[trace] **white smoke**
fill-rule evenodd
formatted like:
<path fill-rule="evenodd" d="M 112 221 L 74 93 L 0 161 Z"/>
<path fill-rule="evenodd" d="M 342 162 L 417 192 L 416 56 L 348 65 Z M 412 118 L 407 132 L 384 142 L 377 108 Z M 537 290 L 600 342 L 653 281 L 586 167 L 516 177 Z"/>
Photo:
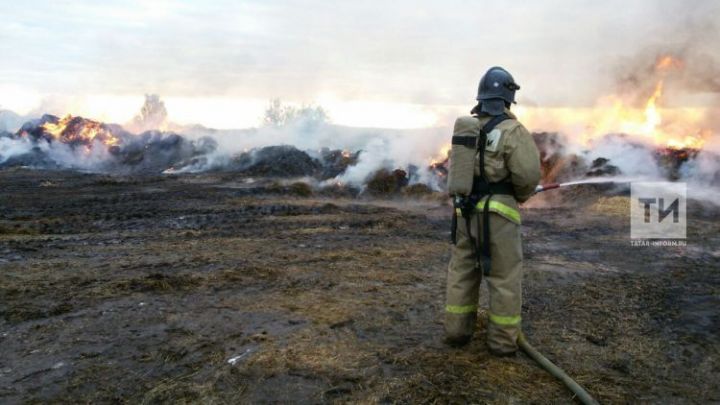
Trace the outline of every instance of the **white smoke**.
<path fill-rule="evenodd" d="M 0 137 L 0 164 L 5 163 L 9 159 L 15 156 L 26 154 L 28 153 L 33 149 L 34 145 L 30 140 L 26 138 L 22 138 L 18 139 L 5 137 Z"/>
<path fill-rule="evenodd" d="M 10 132 L 14 132 L 18 130 L 23 124 L 33 118 L 35 116 L 27 115 L 24 116 L 9 110 L 4 110 L 0 109 L 0 134 L 4 131 Z"/>
<path fill-rule="evenodd" d="M 75 148 L 59 142 L 49 142 L 45 141 L 33 142 L 30 138 L 26 137 L 14 138 L 0 137 L 0 164 L 4 163 L 14 157 L 29 154 L 36 150 L 54 164 L 60 167 L 86 171 L 102 171 L 102 167 L 110 160 L 111 156 L 106 146 L 97 140 L 91 145 Z M 39 161 L 35 163 L 41 165 L 45 164 L 45 161 Z M 29 164 L 34 165 L 31 159 Z"/>
<path fill-rule="evenodd" d="M 696 184 L 716 184 L 720 183 L 720 159 L 714 153 L 706 151 L 701 151 L 696 158 L 686 163 L 681 170 L 683 177 Z M 718 188 L 716 186 L 710 188 Z"/>
<path fill-rule="evenodd" d="M 331 124 L 327 120 L 327 114 L 319 107 L 302 107 L 297 110 L 291 110 L 273 101 L 264 121 L 266 125 L 254 129 L 209 131 L 201 130 L 189 131 L 195 136 L 205 135 L 211 136 L 218 141 L 218 151 L 208 159 L 207 166 L 197 165 L 192 168 L 193 171 L 202 171 L 212 166 L 228 161 L 231 155 L 273 145 L 291 145 L 317 158 L 322 148 L 352 152 L 360 151 L 358 162 L 336 178 L 327 182 L 348 184 L 361 187 L 371 175 L 380 169 L 402 169 L 408 171 L 412 168 L 411 183 L 424 183 L 435 189 L 440 188 L 429 171 L 429 165 L 438 155 L 443 146 L 449 144 L 451 132 L 444 128 L 432 128 L 407 130 L 345 127 Z"/>
<path fill-rule="evenodd" d="M 393 162 L 388 159 L 387 149 L 389 145 L 386 140 L 379 138 L 371 138 L 364 147 L 356 165 L 350 167 L 343 173 L 331 181 L 337 181 L 354 185 L 362 185 L 370 174 L 382 168 L 393 169 Z"/>
<path fill-rule="evenodd" d="M 644 145 L 630 142 L 627 137 L 617 136 L 607 136 L 593 143 L 587 152 L 587 156 L 590 161 L 599 158 L 609 159 L 610 163 L 620 169 L 622 173 L 629 175 L 653 178 L 660 178 L 662 173 L 654 156 L 654 151 Z"/>
<path fill-rule="evenodd" d="M 107 148 L 102 142 L 95 141 L 87 147 L 73 148 L 66 144 L 55 142 L 50 143 L 46 142 L 41 142 L 38 144 L 40 149 L 47 154 L 48 157 L 63 167 L 86 171 L 101 171 L 103 166 L 110 160 L 111 156 Z"/>
<path fill-rule="evenodd" d="M 328 113 L 320 107 L 312 106 L 289 107 L 273 100 L 264 120 L 264 125 L 258 128 L 231 130 L 215 130 L 196 126 L 183 128 L 182 135 L 196 140 L 202 136 L 212 137 L 217 143 L 217 147 L 209 148 L 200 156 L 195 155 L 183 165 L 169 169 L 167 173 L 199 172 L 226 167 L 237 154 L 268 146 L 291 145 L 319 159 L 322 148 L 360 153 L 357 162 L 328 183 L 340 183 L 362 187 L 378 169 L 404 169 L 409 175 L 410 183 L 422 183 L 440 191 L 439 178 L 428 168 L 432 160 L 445 158 L 439 152 L 450 143 L 451 128 L 399 129 L 357 128 L 334 125 L 328 122 Z M 581 137 L 571 134 L 560 138 L 558 144 L 549 146 L 561 154 L 576 153 L 589 162 L 597 158 L 609 159 L 610 164 L 620 169 L 622 175 L 650 179 L 663 179 L 668 173 L 659 165 L 654 147 L 639 143 L 630 136 L 611 135 L 596 139 L 589 147 L 572 141 Z M 114 158 L 105 145 L 99 144 L 74 148 L 58 142 L 50 143 L 43 141 L 36 145 L 52 161 L 63 167 L 92 171 L 102 171 Z M 720 182 L 717 154 L 701 152 L 696 159 L 692 159 L 680 168 L 681 179 L 708 185 Z M 135 130 L 147 127 L 170 126 L 164 104 L 158 96 L 150 95 L 131 126 Z M 0 138 L 0 165 L 12 156 L 29 153 L 34 145 L 25 137 L 15 138 Z M 710 138 L 707 145 L 718 145 L 717 138 Z"/>

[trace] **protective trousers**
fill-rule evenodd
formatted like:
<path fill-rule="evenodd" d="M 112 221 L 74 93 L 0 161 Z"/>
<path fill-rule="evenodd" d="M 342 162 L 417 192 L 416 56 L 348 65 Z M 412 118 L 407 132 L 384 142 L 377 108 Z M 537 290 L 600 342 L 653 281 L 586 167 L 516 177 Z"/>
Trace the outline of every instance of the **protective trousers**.
<path fill-rule="evenodd" d="M 522 274 L 522 252 L 520 226 L 497 213 L 490 213 L 490 229 L 491 273 L 486 277 L 489 290 L 489 320 L 487 330 L 487 344 L 493 352 L 502 354 L 515 352 L 517 348 L 517 338 L 521 329 L 521 315 L 522 298 L 521 294 Z M 468 236 L 466 223 L 464 217 L 458 217 L 456 231 L 456 242 L 453 246 L 447 277 L 445 328 L 447 337 L 451 339 L 459 339 L 472 336 L 476 322 L 480 284 L 483 275 L 481 270 L 476 268 L 476 255 Z M 474 240 L 479 241 L 478 229 L 482 229 L 482 214 L 476 210 L 471 219 L 470 230 Z"/>

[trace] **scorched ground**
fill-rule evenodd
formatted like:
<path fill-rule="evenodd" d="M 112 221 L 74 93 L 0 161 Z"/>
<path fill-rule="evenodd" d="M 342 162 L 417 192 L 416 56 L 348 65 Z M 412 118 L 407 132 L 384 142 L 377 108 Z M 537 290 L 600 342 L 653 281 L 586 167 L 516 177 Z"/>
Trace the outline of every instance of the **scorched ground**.
<path fill-rule="evenodd" d="M 118 177 L 57 171 L 7 169 L 0 174 L 0 402 L 221 402 L 399 402 L 403 403 L 510 402 L 571 402 L 570 393 L 527 358 L 497 359 L 487 353 L 481 332 L 465 350 L 450 349 L 442 344 L 442 307 L 448 255 L 449 208 L 440 196 L 386 200 L 349 199 L 313 194 L 309 186 L 248 183 L 230 174 Z M 720 340 L 719 209 L 691 203 L 687 247 L 630 247 L 626 199 L 621 190 L 597 188 L 577 189 L 552 208 L 524 208 L 526 256 L 524 327 L 530 341 L 580 382 L 601 402 L 720 402 Z"/>

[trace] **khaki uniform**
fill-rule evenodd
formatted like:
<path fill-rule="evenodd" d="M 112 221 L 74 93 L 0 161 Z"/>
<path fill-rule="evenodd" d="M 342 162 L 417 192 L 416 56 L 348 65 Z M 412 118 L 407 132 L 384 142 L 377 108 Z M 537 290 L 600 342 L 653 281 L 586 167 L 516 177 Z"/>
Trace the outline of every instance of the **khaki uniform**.
<path fill-rule="evenodd" d="M 491 271 L 487 279 L 489 290 L 489 319 L 487 333 L 487 342 L 491 350 L 497 353 L 511 353 L 517 350 L 517 338 L 521 328 L 521 316 L 522 250 L 518 202 L 524 202 L 532 195 L 540 179 L 540 164 L 539 153 L 531 135 L 516 119 L 510 111 L 506 110 L 511 119 L 502 122 L 495 127 L 502 134 L 485 148 L 485 172 L 488 182 L 498 182 L 508 179 L 512 182 L 515 195 L 495 194 L 490 198 L 490 235 Z M 446 316 L 445 326 L 447 337 L 451 339 L 461 339 L 472 335 L 476 322 L 481 272 L 475 269 L 476 257 L 467 234 L 466 223 L 458 212 L 459 218 L 456 231 L 456 243 L 453 247 L 447 277 Z M 491 116 L 480 116 L 480 120 L 474 117 L 459 117 L 455 125 L 455 132 L 474 125 L 478 131 L 490 120 Z M 477 205 L 476 213 L 472 216 L 470 230 L 472 236 L 478 241 L 482 241 L 482 235 L 478 235 L 478 225 L 482 225 L 482 209 L 487 202 L 485 197 Z M 479 159 L 475 157 L 475 176 L 480 174 Z"/>

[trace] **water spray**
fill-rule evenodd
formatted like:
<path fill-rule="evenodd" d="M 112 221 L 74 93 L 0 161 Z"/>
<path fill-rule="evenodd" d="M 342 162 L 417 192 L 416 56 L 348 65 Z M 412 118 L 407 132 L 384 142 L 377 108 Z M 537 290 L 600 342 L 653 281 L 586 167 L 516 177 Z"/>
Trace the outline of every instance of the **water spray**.
<path fill-rule="evenodd" d="M 561 188 L 578 185 L 595 184 L 604 184 L 625 183 L 629 183 L 633 181 L 638 181 L 642 179 L 622 178 L 614 178 L 610 179 L 604 178 L 597 178 L 595 179 L 590 179 L 574 181 L 562 183 L 551 183 L 538 185 L 535 189 L 535 192 L 538 193 L 549 190 L 554 189 Z"/>

